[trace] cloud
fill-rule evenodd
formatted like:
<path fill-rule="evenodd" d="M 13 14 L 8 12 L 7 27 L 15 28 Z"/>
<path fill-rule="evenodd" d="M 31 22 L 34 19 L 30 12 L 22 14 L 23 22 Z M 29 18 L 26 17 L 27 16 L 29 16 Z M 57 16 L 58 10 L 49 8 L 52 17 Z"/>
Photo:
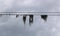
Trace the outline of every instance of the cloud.
<path fill-rule="evenodd" d="M 13 0 L 0 0 L 0 12 L 4 12 L 8 9 L 12 7 Z"/>
<path fill-rule="evenodd" d="M 56 16 L 49 16 L 47 22 L 45 22 L 41 19 L 40 15 L 39 16 L 34 16 L 34 23 L 31 26 L 29 26 L 29 17 L 27 17 L 26 25 L 24 27 L 23 20 L 22 20 L 22 16 L 19 17 L 17 18 L 15 16 L 2 16 L 2 17 L 0 17 L 0 36 L 60 36 L 59 34 L 60 32 L 59 31 L 60 29 L 59 28 L 60 28 L 59 25 L 60 25 L 58 21 L 59 21 L 60 18 Z M 15 11 L 16 12 L 16 11 L 57 11 L 60 10 L 60 9 L 57 8 L 57 7 L 59 7 L 58 5 L 59 5 L 59 3 L 58 4 L 56 0 L 52 0 L 50 1 L 50 0 L 46 0 L 45 2 L 44 0 L 0 0 L 0 4 L 1 6 L 0 6 L 0 11 L 4 12 L 3 11 L 7 11 L 8 12 L 9 11 L 9 12 Z M 55 7 L 56 7 L 56 8 Z M 58 10 L 57 9 L 58 9 Z M 58 24 L 58 25 L 57 25 Z"/>
<path fill-rule="evenodd" d="M 60 4 L 56 3 L 60 0 L 56 1 L 58 0 L 16 0 L 11 4 L 13 4 L 11 8 L 8 8 L 6 11 L 8 12 L 9 11 L 13 12 L 11 11 L 15 12 L 13 11 L 34 11 L 32 12 L 36 11 L 34 12 L 38 11 L 45 12 L 54 11 L 52 12 L 57 11 L 59 11 L 58 6 L 59 4 L 60 6 Z M 57 6 L 57 4 L 58 4 L 58 5 Z"/>

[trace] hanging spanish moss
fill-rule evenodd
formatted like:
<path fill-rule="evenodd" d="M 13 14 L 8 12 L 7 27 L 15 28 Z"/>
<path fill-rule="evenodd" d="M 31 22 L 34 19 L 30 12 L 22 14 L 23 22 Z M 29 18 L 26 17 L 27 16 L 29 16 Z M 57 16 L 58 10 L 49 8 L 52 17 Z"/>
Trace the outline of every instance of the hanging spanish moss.
<path fill-rule="evenodd" d="M 47 19 L 48 15 L 41 15 L 41 18 L 46 21 L 47 21 Z"/>
<path fill-rule="evenodd" d="M 26 21 L 26 14 L 25 16 L 24 14 L 23 19 L 24 25 Z"/>
<path fill-rule="evenodd" d="M 16 18 L 20 16 L 18 15 L 16 15 Z"/>
<path fill-rule="evenodd" d="M 32 22 L 33 24 L 33 15 L 29 15 L 29 24 L 30 26 Z"/>
<path fill-rule="evenodd" d="M 2 17 L 2 14 L 0 14 L 0 17 Z"/>

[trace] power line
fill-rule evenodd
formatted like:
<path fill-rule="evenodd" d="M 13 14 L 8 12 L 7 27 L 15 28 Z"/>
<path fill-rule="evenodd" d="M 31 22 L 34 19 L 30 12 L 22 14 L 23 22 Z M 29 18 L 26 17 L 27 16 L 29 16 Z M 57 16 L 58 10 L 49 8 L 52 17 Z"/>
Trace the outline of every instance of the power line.
<path fill-rule="evenodd" d="M 54 16 L 60 16 L 60 12 L 0 12 L 0 15 L 43 15 Z"/>

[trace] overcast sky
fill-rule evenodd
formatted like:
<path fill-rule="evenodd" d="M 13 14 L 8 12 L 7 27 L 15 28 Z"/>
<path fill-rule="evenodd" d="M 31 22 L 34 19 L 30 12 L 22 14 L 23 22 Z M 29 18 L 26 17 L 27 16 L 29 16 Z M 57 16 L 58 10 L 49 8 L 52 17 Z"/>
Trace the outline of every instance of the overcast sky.
<path fill-rule="evenodd" d="M 41 19 L 40 15 L 36 16 L 38 15 L 34 15 L 34 21 L 32 25 L 30 27 L 29 24 L 29 16 L 27 16 L 27 18 L 25 26 L 24 25 L 23 21 L 22 16 L 20 16 L 17 18 L 16 19 L 15 15 L 10 16 L 8 15 L 2 15 L 4 16 L 0 16 L 0 36 L 60 36 L 60 16 L 48 16 L 47 21 L 47 22 L 42 19 Z M 40 12 L 44 12 L 42 11 L 47 12 L 60 12 L 60 0 L 0 0 L 0 12 L 15 12 L 13 11 L 17 12 L 20 11 L 18 12 L 24 11 L 25 12 L 27 11 L 32 12 L 30 11 L 35 12 L 33 11 L 38 12 L 36 11 Z"/>

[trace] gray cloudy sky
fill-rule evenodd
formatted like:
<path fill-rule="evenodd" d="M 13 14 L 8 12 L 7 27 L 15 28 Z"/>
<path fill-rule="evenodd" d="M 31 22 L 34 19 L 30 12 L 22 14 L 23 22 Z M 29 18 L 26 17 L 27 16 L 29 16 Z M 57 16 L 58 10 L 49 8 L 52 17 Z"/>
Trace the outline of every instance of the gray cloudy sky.
<path fill-rule="evenodd" d="M 2 11 L 6 12 L 4 11 L 36 11 L 34 12 L 39 11 L 45 11 L 43 12 L 48 11 L 54 11 L 52 12 L 56 11 L 60 11 L 59 7 L 60 9 L 60 6 L 59 2 L 60 0 L 4 0 L 0 0 L 0 11 L 4 12 Z"/>
<path fill-rule="evenodd" d="M 29 19 L 29 16 L 27 16 L 27 19 L 25 27 L 22 19 L 22 16 L 20 16 L 17 18 L 16 19 L 15 15 L 10 16 L 8 15 L 2 15 L 4 16 L 0 16 L 0 36 L 60 36 L 60 16 L 48 16 L 47 21 L 46 23 L 43 19 L 42 20 L 40 16 L 35 15 L 34 18 L 34 22 L 30 27 L 29 25 L 29 21 L 28 23 Z M 33 11 L 37 12 L 37 11 L 41 12 L 45 11 L 43 12 L 49 12 L 47 11 L 52 12 L 60 12 L 60 0 L 0 0 L 0 12 L 14 12 L 15 11 L 16 12 L 21 11 L 19 12 L 24 11 L 24 12 L 28 11 L 31 12 L 29 11 L 35 12 Z"/>

